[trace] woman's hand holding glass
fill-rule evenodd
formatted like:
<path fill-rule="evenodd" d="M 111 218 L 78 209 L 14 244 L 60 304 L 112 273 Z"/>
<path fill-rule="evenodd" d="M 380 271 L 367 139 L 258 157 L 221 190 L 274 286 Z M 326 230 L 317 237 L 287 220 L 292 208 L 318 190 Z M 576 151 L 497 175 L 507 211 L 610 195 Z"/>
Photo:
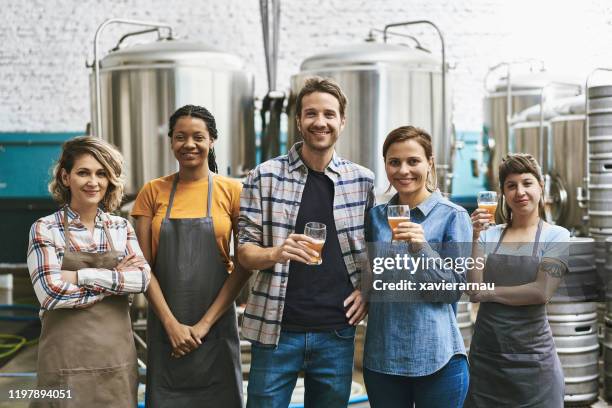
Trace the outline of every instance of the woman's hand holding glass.
<path fill-rule="evenodd" d="M 409 243 L 411 248 L 413 252 L 421 250 L 423 246 L 426 241 L 423 229 L 421 225 L 413 222 L 408 221 L 399 223 L 397 227 L 393 231 L 393 239 L 397 241 L 405 241 Z"/>
<path fill-rule="evenodd" d="M 478 208 L 472 213 L 471 218 L 473 230 L 473 239 L 474 241 L 478 239 L 480 235 L 481 231 L 483 231 L 487 229 L 489 225 L 493 223 L 493 218 L 490 212 L 482 208 Z"/>

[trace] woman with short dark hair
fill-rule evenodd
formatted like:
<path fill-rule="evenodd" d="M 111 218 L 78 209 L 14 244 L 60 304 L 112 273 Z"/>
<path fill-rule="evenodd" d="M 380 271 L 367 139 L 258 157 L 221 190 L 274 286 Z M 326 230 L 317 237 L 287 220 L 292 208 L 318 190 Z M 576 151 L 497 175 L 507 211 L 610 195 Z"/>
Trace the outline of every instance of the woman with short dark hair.
<path fill-rule="evenodd" d="M 544 180 L 539 165 L 530 154 L 510 154 L 503 159 L 499 171 L 500 196 L 498 205 L 503 223 L 486 229 L 485 225 L 492 221 L 486 210 L 478 209 L 472 214 L 473 232 L 473 258 L 487 258 L 483 269 L 474 268 L 467 273 L 469 282 L 496 284 L 493 290 L 471 292 L 471 300 L 480 304 L 469 355 L 471 380 L 465 407 L 562 407 L 564 403 L 564 377 L 546 314 L 545 304 L 551 299 L 568 267 L 570 233 L 565 228 L 544 222 Z"/>

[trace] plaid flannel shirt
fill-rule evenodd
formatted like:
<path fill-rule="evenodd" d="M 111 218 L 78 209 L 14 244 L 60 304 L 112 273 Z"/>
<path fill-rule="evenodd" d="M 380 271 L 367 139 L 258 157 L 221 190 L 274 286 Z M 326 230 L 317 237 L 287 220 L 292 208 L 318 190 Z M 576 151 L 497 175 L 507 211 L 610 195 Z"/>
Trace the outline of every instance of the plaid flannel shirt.
<path fill-rule="evenodd" d="M 259 165 L 247 177 L 242 190 L 239 224 L 239 244 L 249 243 L 264 247 L 280 246 L 294 230 L 308 171 L 299 154 L 302 142 L 293 146 L 287 155 L 277 157 Z M 324 173 L 333 181 L 335 190 L 333 214 L 343 258 L 351 281 L 355 288 L 360 288 L 361 271 L 367 260 L 364 226 L 366 214 L 375 204 L 374 175 L 370 170 L 339 157 L 335 153 Z M 246 306 L 242 327 L 242 334 L 248 340 L 265 345 L 277 345 L 280 333 L 289 272 L 289 263 L 276 263 L 273 268 L 258 272 Z"/>
<path fill-rule="evenodd" d="M 133 253 L 143 256 L 133 228 L 126 219 L 106 214 L 98 208 L 93 234 L 90 233 L 80 220 L 79 215 L 67 206 L 56 212 L 36 221 L 32 226 L 30 232 L 27 262 L 35 293 L 41 305 L 41 317 L 44 310 L 63 308 L 83 308 L 98 302 L 108 295 L 136 293 L 144 292 L 147 288 L 150 280 L 150 268 L 148 264 L 137 270 L 123 272 L 98 268 L 87 268 L 79 270 L 77 286 L 61 280 L 61 267 L 66 248 L 63 220 L 64 209 L 67 210 L 71 241 L 71 251 L 97 253 L 111 251 L 103 226 L 106 224 L 116 250 L 121 251 L 126 255 Z"/>

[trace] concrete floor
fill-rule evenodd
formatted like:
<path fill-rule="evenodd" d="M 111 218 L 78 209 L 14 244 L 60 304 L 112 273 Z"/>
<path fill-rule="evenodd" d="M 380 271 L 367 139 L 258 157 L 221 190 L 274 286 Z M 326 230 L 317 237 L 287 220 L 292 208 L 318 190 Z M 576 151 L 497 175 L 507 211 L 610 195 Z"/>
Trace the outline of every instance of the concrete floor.
<path fill-rule="evenodd" d="M 27 377 L 9 378 L 0 376 L 0 404 L 0 408 L 24 408 L 28 407 L 28 402 L 21 402 L 7 401 L 8 390 L 13 389 L 34 389 L 36 382 L 34 377 Z M 27 372 L 35 372 L 37 351 L 35 346 L 31 346 L 21 351 L 18 356 L 13 359 L 6 365 L 0 369 L 0 375 L 4 373 Z M 612 405 L 601 400 L 590 406 L 593 408 L 603 408 L 612 406 Z M 371 405 L 367 403 L 360 403 L 362 404 L 351 405 L 351 407 L 360 408 L 367 408 Z"/>
<path fill-rule="evenodd" d="M 8 391 L 12 389 L 34 389 L 36 382 L 35 377 L 3 377 L 2 374 L 13 373 L 32 373 L 36 371 L 37 348 L 33 345 L 22 349 L 19 354 L 4 366 L 0 368 L 0 408 L 24 408 L 28 407 L 28 402 L 23 402 L 7 401 Z M 24 323 L 19 323 L 0 321 L 0 333 L 16 333 L 23 329 Z M 20 299 L 33 296 L 30 281 L 23 278 L 24 282 L 16 287 L 16 291 L 19 295 Z M 360 327 L 358 334 L 358 340 L 356 350 L 356 361 L 361 359 L 361 354 L 363 351 L 363 346 L 359 341 L 363 336 L 363 327 Z M 363 385 L 363 378 L 361 374 L 361 368 L 358 362 L 353 380 Z M 612 406 L 601 399 L 590 407 L 595 408 L 602 408 Z M 370 404 L 366 403 L 351 405 L 351 408 L 367 408 Z M 475 315 L 477 307 L 471 312 Z M 24 289 L 19 290 L 20 287 Z"/>

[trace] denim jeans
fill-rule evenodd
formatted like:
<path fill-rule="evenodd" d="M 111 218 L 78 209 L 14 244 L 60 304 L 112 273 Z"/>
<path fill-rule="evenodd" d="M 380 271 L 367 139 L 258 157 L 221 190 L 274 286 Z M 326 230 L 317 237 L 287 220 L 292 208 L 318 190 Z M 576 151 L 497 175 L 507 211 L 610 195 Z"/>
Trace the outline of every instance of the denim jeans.
<path fill-rule="evenodd" d="M 287 408 L 300 371 L 304 372 L 305 393 L 304 398 L 304 407 L 346 408 L 349 400 L 352 379 L 355 327 L 349 327 L 344 329 L 327 332 L 309 332 L 303 333 L 282 331 L 277 348 L 266 347 L 253 344 L 251 351 L 251 365 L 248 386 L 247 408 Z"/>
<path fill-rule="evenodd" d="M 371 408 L 413 407 L 418 408 L 462 408 L 469 384 L 468 367 L 467 361 L 464 355 L 455 355 L 444 367 L 432 374 L 420 377 L 410 377 L 386 374 L 364 369 L 364 379 Z"/>

